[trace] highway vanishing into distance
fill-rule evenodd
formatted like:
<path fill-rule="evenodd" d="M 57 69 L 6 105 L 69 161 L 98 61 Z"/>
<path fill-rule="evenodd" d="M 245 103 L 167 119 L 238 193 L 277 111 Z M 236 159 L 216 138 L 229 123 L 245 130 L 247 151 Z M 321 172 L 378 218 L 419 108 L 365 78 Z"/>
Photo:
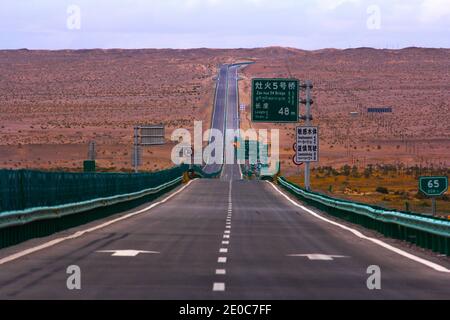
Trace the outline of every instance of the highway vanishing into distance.
<path fill-rule="evenodd" d="M 340 222 L 287 196 L 279 187 L 268 182 L 242 180 L 238 165 L 225 165 L 220 179 L 196 179 L 153 202 L 109 218 L 82 226 L 42 239 L 36 239 L 0 251 L 0 299 L 450 299 L 450 265 L 444 261 L 416 249 L 398 246 L 394 241 L 378 238 L 361 229 Z M 215 108 L 212 124 L 214 128 L 237 128 L 239 124 L 237 93 L 238 66 L 223 66 L 218 77 Z M 81 269 L 81 290 L 67 290 L 67 268 L 74 265 Z M 367 271 L 370 266 L 378 266 L 381 271 L 381 290 L 368 290 L 367 281 L 370 276 Z M 213 164 L 208 170 L 212 172 L 219 168 Z"/>

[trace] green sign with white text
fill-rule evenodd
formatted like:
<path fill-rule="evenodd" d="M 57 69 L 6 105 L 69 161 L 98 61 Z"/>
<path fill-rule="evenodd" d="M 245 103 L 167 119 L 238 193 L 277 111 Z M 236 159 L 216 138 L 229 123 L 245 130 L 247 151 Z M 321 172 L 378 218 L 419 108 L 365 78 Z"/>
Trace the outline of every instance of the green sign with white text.
<path fill-rule="evenodd" d="M 252 79 L 252 122 L 288 122 L 297 123 L 299 120 L 299 81 L 296 79 L 256 79 Z"/>
<path fill-rule="evenodd" d="M 448 189 L 448 177 L 444 176 L 442 177 L 420 177 L 419 182 L 419 187 L 420 191 L 426 195 L 431 197 L 434 196 L 440 196 L 444 194 Z"/>

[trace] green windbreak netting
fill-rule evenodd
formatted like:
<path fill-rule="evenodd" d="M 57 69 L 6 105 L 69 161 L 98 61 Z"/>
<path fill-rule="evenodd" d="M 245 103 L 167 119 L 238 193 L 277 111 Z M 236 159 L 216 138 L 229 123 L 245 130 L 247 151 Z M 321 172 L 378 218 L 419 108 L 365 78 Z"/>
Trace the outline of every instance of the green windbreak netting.
<path fill-rule="evenodd" d="M 123 194 L 137 192 L 149 188 L 155 187 L 180 177 L 186 169 L 185 165 L 170 169 L 152 173 L 141 173 L 137 174 L 127 173 L 80 173 L 58 172 L 48 172 L 25 170 L 0 170 L 0 212 L 26 209 L 35 207 L 52 206 Z"/>

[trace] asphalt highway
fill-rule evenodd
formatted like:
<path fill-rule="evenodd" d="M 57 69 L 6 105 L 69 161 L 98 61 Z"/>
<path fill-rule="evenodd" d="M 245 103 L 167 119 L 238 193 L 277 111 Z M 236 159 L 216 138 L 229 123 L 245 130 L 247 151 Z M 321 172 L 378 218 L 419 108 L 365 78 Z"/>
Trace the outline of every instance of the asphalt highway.
<path fill-rule="evenodd" d="M 227 93 L 228 75 L 228 68 L 227 64 L 220 67 L 220 68 L 216 86 L 215 99 L 211 125 L 211 129 L 216 129 L 223 133 L 225 132 L 226 120 Z M 204 171 L 208 173 L 214 173 L 218 171 L 222 168 L 222 163 L 216 163 L 208 159 L 208 163 L 204 166 Z M 211 136 L 210 142 L 214 140 Z M 215 156 L 215 152 L 213 152 L 213 156 Z"/>
<path fill-rule="evenodd" d="M 238 165 L 226 164 L 220 179 L 192 181 L 155 201 L 113 217 L 42 239 L 37 239 L 0 251 L 0 299 L 7 299 L 431 299 L 450 299 L 450 262 L 412 248 L 399 247 L 392 241 L 381 237 L 367 236 L 365 231 L 332 220 L 320 211 L 293 200 L 269 182 L 242 180 Z M 237 76 L 239 67 L 222 66 L 220 72 L 213 124 L 214 128 L 238 128 Z M 68 290 L 68 266 L 79 266 L 81 290 Z M 368 284 L 370 266 L 379 267 L 381 289 L 370 290 Z M 127 216 L 138 211 L 143 211 L 135 215 Z M 217 169 L 211 165 L 207 170 Z"/>

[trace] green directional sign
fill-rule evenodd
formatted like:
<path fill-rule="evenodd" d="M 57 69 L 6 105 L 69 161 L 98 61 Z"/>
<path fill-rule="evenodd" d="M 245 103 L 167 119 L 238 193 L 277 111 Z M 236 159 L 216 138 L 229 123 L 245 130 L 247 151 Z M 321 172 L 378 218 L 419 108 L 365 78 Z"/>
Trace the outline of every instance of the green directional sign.
<path fill-rule="evenodd" d="M 295 123 L 299 121 L 299 81 L 296 79 L 264 79 L 259 78 L 255 79 L 252 79 L 252 122 L 290 122 Z"/>
<path fill-rule="evenodd" d="M 440 177 L 420 177 L 419 180 L 419 188 L 421 192 L 428 196 L 433 197 L 440 196 L 447 192 L 448 188 L 448 177 L 444 176 Z"/>

